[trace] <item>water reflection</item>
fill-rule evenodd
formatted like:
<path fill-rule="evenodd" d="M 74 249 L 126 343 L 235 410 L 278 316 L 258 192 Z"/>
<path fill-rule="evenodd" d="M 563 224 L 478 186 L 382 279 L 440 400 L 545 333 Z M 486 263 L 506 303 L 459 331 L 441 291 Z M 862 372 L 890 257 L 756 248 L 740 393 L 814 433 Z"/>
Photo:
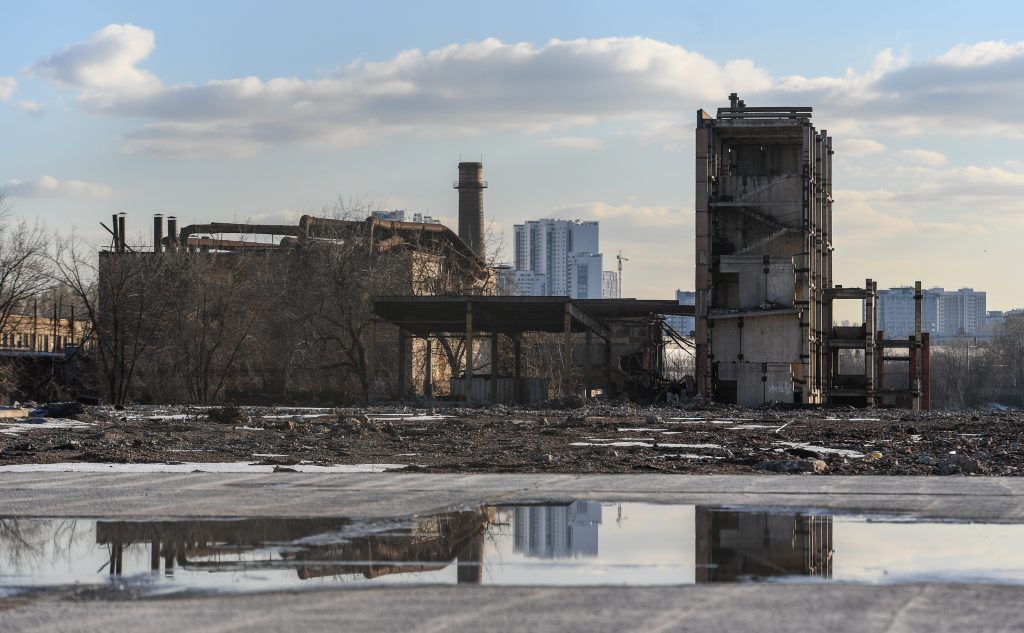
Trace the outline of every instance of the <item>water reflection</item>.
<path fill-rule="evenodd" d="M 447 513 L 377 530 L 374 525 L 355 525 L 349 519 L 261 519 L 139 522 L 131 521 L 96 521 L 96 543 L 110 547 L 110 574 L 122 575 L 125 548 L 137 545 L 148 547 L 151 572 L 159 572 L 162 560 L 164 576 L 173 578 L 176 566 L 190 571 L 221 572 L 248 572 L 264 569 L 293 569 L 299 580 L 338 576 L 360 576 L 369 580 L 392 574 L 422 573 L 441 570 L 454 562 L 458 569 L 457 582 L 480 582 L 484 532 L 493 521 L 494 509 L 487 508 L 476 511 Z M 368 534 L 352 535 L 353 529 L 357 532 L 372 531 Z"/>
<path fill-rule="evenodd" d="M 336 583 L 440 583 L 557 585 L 614 584 L 649 585 L 744 581 L 757 579 L 874 582 L 914 582 L 940 577 L 943 581 L 1024 582 L 1024 526 L 867 521 L 860 517 L 705 507 L 576 501 L 564 504 L 489 507 L 404 520 L 367 522 L 340 518 L 133 521 L 30 519 L 0 519 L 0 587 L 63 585 L 75 583 L 135 582 L 153 590 L 191 589 L 250 591 Z"/>
<path fill-rule="evenodd" d="M 696 582 L 717 582 L 785 576 L 807 576 L 827 579 L 832 577 L 833 517 L 760 512 L 715 511 L 697 507 L 695 524 L 696 534 Z"/>
<path fill-rule="evenodd" d="M 601 524 L 602 508 L 600 502 L 580 500 L 563 506 L 544 505 L 516 507 L 512 510 L 514 518 L 513 531 L 514 551 L 533 558 L 548 559 L 598 556 L 598 530 Z"/>

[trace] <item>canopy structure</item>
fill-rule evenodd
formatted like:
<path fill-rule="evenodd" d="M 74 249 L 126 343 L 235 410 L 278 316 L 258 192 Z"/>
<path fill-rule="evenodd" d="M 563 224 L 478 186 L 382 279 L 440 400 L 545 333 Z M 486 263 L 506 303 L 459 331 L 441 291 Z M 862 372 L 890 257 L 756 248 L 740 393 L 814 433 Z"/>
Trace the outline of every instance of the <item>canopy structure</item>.
<path fill-rule="evenodd" d="M 590 348 L 593 335 L 604 340 L 604 385 L 611 385 L 611 331 L 608 321 L 671 314 L 693 315 L 693 306 L 680 305 L 674 301 L 657 301 L 628 299 L 576 300 L 564 297 L 478 296 L 401 296 L 374 299 L 374 312 L 380 318 L 399 327 L 401 338 L 408 334 L 429 340 L 433 336 L 464 336 L 467 357 L 472 357 L 474 337 L 480 334 L 489 334 L 491 339 L 491 358 L 496 360 L 498 352 L 498 335 L 505 335 L 512 339 L 514 351 L 514 381 L 516 393 L 522 393 L 520 334 L 530 332 L 563 333 L 563 383 L 567 385 L 571 377 L 574 334 L 585 334 L 586 354 L 583 366 L 585 387 L 589 391 L 591 384 Z M 491 401 L 497 397 L 498 381 L 492 377 L 489 388 Z M 468 363 L 464 375 L 470 385 L 473 380 L 473 367 Z M 400 390 L 404 389 L 404 376 L 399 377 Z M 429 382 L 430 369 L 428 361 L 426 373 Z M 399 345 L 400 354 L 404 354 L 404 345 Z M 400 358 L 399 365 L 404 367 L 404 358 Z"/>

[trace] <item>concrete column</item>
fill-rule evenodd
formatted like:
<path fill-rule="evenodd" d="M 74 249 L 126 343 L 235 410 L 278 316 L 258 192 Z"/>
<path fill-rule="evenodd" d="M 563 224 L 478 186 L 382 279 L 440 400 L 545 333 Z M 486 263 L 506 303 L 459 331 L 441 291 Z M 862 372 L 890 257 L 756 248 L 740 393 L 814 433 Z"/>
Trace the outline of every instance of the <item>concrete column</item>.
<path fill-rule="evenodd" d="M 884 332 L 880 331 L 876 333 L 875 358 L 875 379 L 876 383 L 875 392 L 875 406 L 882 407 L 885 403 L 885 396 L 880 393 L 885 387 L 885 370 L 884 357 L 885 353 L 884 340 Z"/>
<path fill-rule="evenodd" d="M 376 326 L 377 322 L 376 318 L 371 318 L 370 325 L 368 352 L 366 361 L 367 365 L 366 369 L 367 373 L 367 392 L 366 397 L 369 402 L 374 401 L 375 397 L 376 373 Z"/>
<path fill-rule="evenodd" d="M 591 396 L 591 391 L 592 383 L 591 376 L 592 372 L 591 361 L 592 332 L 588 329 L 585 335 L 585 348 L 584 371 L 584 389 L 585 397 L 589 399 Z"/>
<path fill-rule="evenodd" d="M 922 303 L 923 297 L 921 281 L 915 281 L 915 327 L 914 340 L 910 352 L 913 358 L 912 365 L 914 369 L 911 373 L 911 382 L 914 393 L 913 410 L 921 410 L 922 378 L 922 348 L 921 344 L 922 336 Z"/>
<path fill-rule="evenodd" d="M 463 548 L 458 552 L 456 562 L 457 572 L 457 584 L 480 584 L 482 580 L 482 574 L 484 558 L 484 533 L 481 531 L 471 537 Z"/>
<path fill-rule="evenodd" d="M 473 372 L 473 312 L 472 303 L 467 302 L 466 307 L 465 348 L 465 370 L 464 374 L 465 384 L 465 397 L 467 401 L 470 399 L 472 392 Z"/>
<path fill-rule="evenodd" d="M 910 338 L 910 346 L 908 350 L 910 356 L 907 361 L 909 362 L 911 368 L 907 371 L 906 379 L 907 385 L 910 389 L 910 411 L 921 411 L 921 392 L 918 388 L 918 341 L 917 343 L 912 336 Z"/>
<path fill-rule="evenodd" d="M 615 387 L 612 380 L 612 347 L 610 339 L 606 339 L 604 343 L 603 355 L 604 363 L 604 392 L 606 397 L 614 397 Z"/>
<path fill-rule="evenodd" d="M 424 398 L 429 399 L 433 397 L 432 390 L 432 342 L 429 336 L 425 339 L 425 364 L 423 390 Z"/>
<path fill-rule="evenodd" d="M 921 410 L 931 411 L 930 388 L 930 333 L 924 332 L 921 337 L 922 347 L 921 351 L 922 357 L 920 367 L 922 377 L 921 382 Z"/>
<path fill-rule="evenodd" d="M 865 362 L 864 366 L 866 399 L 869 404 L 872 400 L 875 389 L 876 368 L 875 363 L 876 350 L 879 357 L 883 356 L 883 349 L 875 350 L 875 341 L 876 313 L 874 283 L 870 278 L 865 280 L 865 312 L 864 316 L 865 332 Z"/>
<path fill-rule="evenodd" d="M 522 354 L 521 333 L 515 333 L 513 337 L 514 367 L 514 394 L 516 402 L 522 402 L 525 398 L 523 393 L 523 389 L 521 371 Z"/>
<path fill-rule="evenodd" d="M 567 303 L 564 315 L 563 350 L 563 362 L 562 391 L 564 397 L 570 395 L 571 387 L 572 361 L 572 317 Z"/>
<path fill-rule="evenodd" d="M 490 402 L 493 403 L 497 402 L 498 390 L 498 359 L 499 335 L 497 331 L 492 331 L 490 339 L 490 361 L 491 375 L 489 389 Z"/>
<path fill-rule="evenodd" d="M 397 361 L 397 397 L 402 400 L 405 396 L 405 392 L 406 380 L 405 382 L 407 356 L 406 351 L 406 332 L 399 326 L 397 340 L 398 344 Z"/>
<path fill-rule="evenodd" d="M 710 305 L 712 286 L 710 266 L 712 254 L 710 199 L 712 192 L 712 180 L 715 176 L 713 129 L 707 124 L 711 116 L 700 110 L 697 115 L 697 124 L 695 144 L 695 315 L 695 375 L 698 393 L 706 399 L 710 396 L 711 373 L 710 352 L 711 333 L 708 328 L 707 316 Z M 608 372 L 606 376 L 606 391 L 611 387 L 610 366 L 606 365 Z M 610 353 L 606 345 L 606 356 L 610 360 Z"/>

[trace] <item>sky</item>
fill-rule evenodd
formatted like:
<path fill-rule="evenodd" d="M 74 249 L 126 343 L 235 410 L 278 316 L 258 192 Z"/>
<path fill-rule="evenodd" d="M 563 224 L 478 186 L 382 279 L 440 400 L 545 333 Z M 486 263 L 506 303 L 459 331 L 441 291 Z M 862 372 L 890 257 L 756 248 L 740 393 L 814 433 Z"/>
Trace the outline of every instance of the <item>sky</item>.
<path fill-rule="evenodd" d="M 834 283 L 858 287 L 871 277 L 881 288 L 912 283 L 988 291 L 988 309 L 1024 307 L 1024 287 L 1013 272 L 1024 269 L 1020 235 L 1024 226 L 1024 107 L 1024 7 L 1020 4 L 931 2 L 926 12 L 907 3 L 846 3 L 823 12 L 821 3 L 788 2 L 783 12 L 768 3 L 602 2 L 429 3 L 365 2 L 31 2 L 0 0 L 6 28 L 0 42 L 0 188 L 7 190 L 9 213 L 100 244 L 109 241 L 99 223 L 122 210 L 141 241 L 155 212 L 179 217 L 179 224 L 213 221 L 289 222 L 343 203 L 428 213 L 456 227 L 457 192 L 452 189 L 460 159 L 484 161 L 486 214 L 498 259 L 512 261 L 512 225 L 546 217 L 600 220 L 604 269 L 613 270 L 618 252 L 624 255 L 623 296 L 664 299 L 693 286 L 694 127 L 696 110 L 723 107 L 734 91 L 750 105 L 812 105 L 815 125 L 834 137 Z"/>

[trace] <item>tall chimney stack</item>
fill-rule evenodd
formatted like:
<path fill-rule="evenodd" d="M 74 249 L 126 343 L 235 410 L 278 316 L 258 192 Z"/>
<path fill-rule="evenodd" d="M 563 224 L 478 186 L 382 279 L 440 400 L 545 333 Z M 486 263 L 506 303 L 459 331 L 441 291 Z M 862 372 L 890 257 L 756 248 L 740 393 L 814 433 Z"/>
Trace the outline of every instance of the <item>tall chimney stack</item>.
<path fill-rule="evenodd" d="M 484 249 L 484 222 L 483 191 L 489 184 L 483 180 L 483 167 L 482 162 L 460 162 L 458 166 L 459 180 L 453 185 L 459 192 L 459 216 L 458 235 L 482 260 L 485 256 Z"/>
<path fill-rule="evenodd" d="M 168 251 L 175 253 L 178 249 L 177 239 L 178 241 L 177 226 L 177 221 L 176 216 L 168 216 L 167 222 Z"/>
<path fill-rule="evenodd" d="M 154 214 L 154 227 L 153 238 L 154 252 L 157 253 L 162 252 L 163 224 L 163 214 Z"/>
<path fill-rule="evenodd" d="M 126 212 L 122 212 L 118 214 L 118 228 L 117 233 L 119 242 L 117 251 L 124 252 L 127 250 L 126 243 Z"/>

